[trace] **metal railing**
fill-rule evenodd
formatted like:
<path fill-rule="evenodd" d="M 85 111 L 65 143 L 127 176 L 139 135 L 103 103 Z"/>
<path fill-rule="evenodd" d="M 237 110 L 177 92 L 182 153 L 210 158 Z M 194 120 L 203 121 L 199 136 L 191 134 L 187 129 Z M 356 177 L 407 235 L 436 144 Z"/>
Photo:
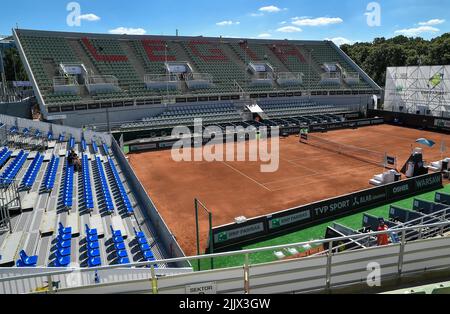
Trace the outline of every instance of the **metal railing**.
<path fill-rule="evenodd" d="M 87 76 L 86 79 L 86 85 L 99 84 L 111 84 L 114 86 L 118 87 L 118 78 L 112 75 L 94 75 L 92 76 Z"/>
<path fill-rule="evenodd" d="M 206 81 L 210 83 L 214 82 L 213 81 L 213 77 L 211 74 L 207 73 L 199 73 L 191 72 L 193 73 L 188 73 L 186 76 L 186 80 L 197 80 Z"/>
<path fill-rule="evenodd" d="M 402 232 L 404 228 L 414 227 L 406 231 L 404 235 L 404 239 L 406 242 L 418 239 L 424 238 L 428 238 L 440 235 L 441 237 L 445 231 L 445 225 L 437 228 L 433 228 L 433 224 L 426 224 L 425 221 L 426 219 L 433 220 L 440 220 L 444 223 L 448 223 L 448 226 L 450 226 L 450 221 L 447 219 L 450 218 L 450 207 L 448 207 L 430 214 L 424 214 L 420 217 L 394 226 L 388 230 L 388 233 L 395 234 Z M 363 241 L 370 241 L 373 237 L 371 233 L 361 233 L 361 235 L 367 235 L 362 237 L 357 241 L 351 240 L 356 244 L 362 246 Z M 336 251 L 346 247 L 348 245 L 345 243 L 333 247 L 332 249 Z M 327 249 L 320 252 L 310 255 L 313 256 L 317 256 L 321 255 L 328 254 L 330 249 Z M 421 226 L 427 226 L 426 228 L 414 226 Z M 354 247 L 349 250 L 355 249 Z M 425 236 L 422 234 L 425 233 Z"/>
<path fill-rule="evenodd" d="M 178 75 L 174 74 L 168 74 L 145 74 L 144 79 L 144 83 L 159 82 L 178 82 L 179 80 Z"/>
<path fill-rule="evenodd" d="M 70 76 L 55 76 L 53 79 L 53 83 L 54 87 L 59 86 L 77 86 L 79 85 L 75 78 L 75 77 L 68 75 Z"/>
<path fill-rule="evenodd" d="M 32 133 L 36 131 L 36 130 L 32 128 L 29 129 L 29 134 L 24 134 L 18 131 L 14 133 L 9 132 L 7 128 L 10 127 L 5 125 L 6 129 L 6 141 L 4 145 L 8 144 L 13 147 L 19 149 L 25 149 L 43 151 L 48 147 L 48 140 L 43 133 L 41 136 L 36 136 Z M 0 130 L 0 134 L 4 134 L 2 130 Z"/>
<path fill-rule="evenodd" d="M 110 269 L 124 269 L 132 267 L 150 267 L 152 275 L 152 281 L 158 279 L 154 272 L 154 265 L 159 264 L 169 264 L 179 262 L 188 261 L 207 260 L 233 256 L 239 256 L 244 257 L 243 268 L 248 270 L 250 266 L 256 266 L 256 264 L 251 265 L 249 256 L 253 254 L 271 251 L 287 249 L 294 247 L 315 247 L 326 244 L 332 249 L 327 252 L 327 262 L 325 267 L 329 268 L 332 262 L 335 253 L 333 249 L 333 243 L 338 243 L 344 241 L 357 241 L 362 238 L 369 236 L 374 237 L 391 232 L 389 231 L 379 231 L 366 234 L 358 234 L 347 236 L 325 239 L 273 246 L 253 249 L 249 249 L 204 255 L 200 255 L 159 260 L 148 262 L 140 262 L 123 265 L 113 265 L 90 268 L 68 268 L 64 270 L 50 271 L 45 271 L 46 268 L 40 268 L 44 271 L 38 273 L 0 278 L 0 284 L 18 282 L 28 279 L 40 279 L 40 281 L 36 280 L 36 282 L 41 282 L 45 279 L 49 284 L 55 281 L 52 279 L 62 275 L 70 275 L 75 271 L 81 273 L 89 272 L 93 273 Z M 405 251 L 403 248 L 408 242 L 406 239 L 406 232 L 413 230 L 418 230 L 426 228 L 443 228 L 450 225 L 450 222 L 440 222 L 397 229 L 396 232 L 400 235 L 399 242 L 400 247 L 396 256 L 396 260 L 398 260 L 398 276 L 402 276 L 402 269 Z M 116 282 L 108 282 L 107 286 L 119 286 L 124 283 L 120 280 Z M 330 286 L 329 280 L 331 275 L 327 269 L 326 281 L 323 286 Z M 295 259 L 297 261 L 307 261 L 313 257 L 313 255 Z M 249 279 L 249 273 L 244 271 L 242 283 Z M 258 264 L 258 266 L 267 265 L 271 265 L 275 266 L 278 262 L 266 264 Z M 376 247 L 375 250 L 380 249 L 387 248 L 391 245 Z M 362 282 L 359 278 L 354 280 L 355 284 Z M 89 286 L 80 286 L 81 291 Z M 430 239 L 430 241 L 442 239 L 442 238 Z M 194 274 L 201 274 L 206 272 L 202 271 Z M 386 257 L 382 253 L 379 258 Z M 149 285 L 147 290 L 151 291 L 151 286 Z M 372 255 L 375 261 L 377 255 Z M 447 250 L 446 245 L 441 248 Z M 203 280 L 206 278 L 199 275 Z M 176 274 L 170 277 L 175 278 Z M 18 271 L 18 268 L 13 269 Z"/>
<path fill-rule="evenodd" d="M 17 180 L 10 180 L 7 185 L 3 185 L 0 189 L 0 231 L 3 232 L 8 231 L 12 234 L 12 227 L 10 221 L 10 210 L 17 210 L 21 209 L 21 202 L 19 192 L 19 184 Z"/>

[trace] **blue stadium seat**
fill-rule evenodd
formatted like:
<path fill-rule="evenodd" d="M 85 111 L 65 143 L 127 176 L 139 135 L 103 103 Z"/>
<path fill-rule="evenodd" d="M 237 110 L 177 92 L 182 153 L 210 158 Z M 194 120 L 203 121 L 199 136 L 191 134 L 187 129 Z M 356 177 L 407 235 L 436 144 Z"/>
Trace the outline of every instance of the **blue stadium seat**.
<path fill-rule="evenodd" d="M 75 139 L 74 137 L 70 137 L 68 147 L 69 151 L 70 150 L 74 149 L 75 145 Z"/>
<path fill-rule="evenodd" d="M 62 242 L 66 241 L 70 241 L 72 237 L 71 233 L 62 233 L 58 231 L 58 239 Z"/>
<path fill-rule="evenodd" d="M 108 144 L 103 143 L 103 145 L 102 143 L 103 149 L 106 155 L 109 155 L 109 149 L 107 145 Z"/>
<path fill-rule="evenodd" d="M 94 153 L 94 154 L 98 154 L 99 150 L 98 149 L 97 143 L 94 141 L 92 141 L 92 146 Z"/>
<path fill-rule="evenodd" d="M 101 266 L 101 261 L 100 257 L 91 257 L 93 258 L 88 258 L 88 267 L 96 267 Z"/>
<path fill-rule="evenodd" d="M 132 214 L 134 211 L 129 198 L 127 194 L 116 167 L 114 164 L 113 160 L 109 157 L 108 158 L 108 164 L 110 168 L 114 178 L 114 182 L 115 182 L 120 194 L 120 198 L 128 214 Z"/>
<path fill-rule="evenodd" d="M 123 257 L 125 258 L 120 258 L 118 261 L 118 263 L 122 265 L 125 264 L 129 264 L 130 262 L 128 257 Z"/>
<path fill-rule="evenodd" d="M 97 234 L 93 235 L 87 235 L 87 242 L 97 242 L 99 238 Z"/>
<path fill-rule="evenodd" d="M 115 249 L 118 250 L 123 250 L 125 249 L 125 245 L 124 242 L 118 242 L 114 244 Z"/>
<path fill-rule="evenodd" d="M 72 235 L 70 234 L 64 234 L 58 233 L 58 235 L 56 239 L 59 243 L 62 246 L 60 247 L 66 248 L 70 247 L 71 243 Z"/>
<path fill-rule="evenodd" d="M 144 233 L 141 231 L 139 231 L 134 228 L 134 233 L 135 231 L 136 238 L 139 244 L 139 247 L 143 256 L 146 261 L 151 261 L 155 260 L 155 258 L 150 246 L 146 238 Z"/>
<path fill-rule="evenodd" d="M 60 254 L 58 250 L 56 252 L 56 258 L 54 261 L 54 266 L 57 267 L 67 267 L 70 263 L 71 259 L 70 255 L 68 255 L 64 256 Z"/>
<path fill-rule="evenodd" d="M 87 150 L 87 147 L 86 140 L 83 138 L 81 142 L 82 150 L 84 152 L 88 151 Z"/>
<path fill-rule="evenodd" d="M 0 167 L 2 167 L 8 160 L 12 154 L 12 151 L 8 150 L 5 146 L 0 153 Z"/>
<path fill-rule="evenodd" d="M 18 132 L 18 128 L 16 126 L 12 126 L 9 130 L 9 133 L 12 134 L 16 134 Z"/>
<path fill-rule="evenodd" d="M 124 258 L 128 256 L 127 251 L 123 249 L 121 250 L 116 250 L 116 253 L 119 258 Z"/>
<path fill-rule="evenodd" d="M 65 135 L 64 134 L 60 134 L 58 141 L 60 142 L 64 142 L 65 138 Z"/>
<path fill-rule="evenodd" d="M 72 228 L 70 227 L 64 227 L 61 222 L 59 222 L 59 226 L 58 230 L 60 234 L 72 234 Z"/>
<path fill-rule="evenodd" d="M 96 249 L 100 248 L 99 247 L 99 244 L 98 239 L 97 237 L 97 241 L 89 241 L 91 242 L 87 241 L 87 246 L 89 250 Z M 88 238 L 86 239 L 88 240 Z"/>
<path fill-rule="evenodd" d="M 69 247 L 63 247 L 61 243 L 62 242 L 57 242 L 57 251 L 58 251 L 60 256 L 69 256 L 71 253 L 71 248 Z"/>
<path fill-rule="evenodd" d="M 35 181 L 43 162 L 44 158 L 44 156 L 39 153 L 38 153 L 33 161 L 30 165 L 28 169 L 23 178 L 22 183 L 23 186 L 28 189 L 31 189 Z"/>
<path fill-rule="evenodd" d="M 63 193 L 62 198 L 63 196 L 63 203 L 65 208 L 70 208 L 72 207 L 73 199 L 72 201 L 73 195 L 73 187 L 74 189 L 73 183 L 74 167 L 73 165 L 69 165 L 67 161 L 66 164 L 66 170 L 64 178 L 64 182 Z"/>
<path fill-rule="evenodd" d="M 51 191 L 53 188 L 55 183 L 56 175 L 57 170 L 59 165 L 59 157 L 57 157 L 53 155 L 47 169 L 44 180 L 45 188 L 47 191 Z"/>
<path fill-rule="evenodd" d="M 83 186 L 83 193 L 84 201 L 86 208 L 91 212 L 94 208 L 94 203 L 92 189 L 90 175 L 89 167 L 89 163 L 87 155 L 83 154 L 82 159 L 82 164 Z"/>
<path fill-rule="evenodd" d="M 98 249 L 89 249 L 88 252 L 88 257 L 90 258 L 95 257 L 99 257 L 100 255 L 100 250 Z"/>
<path fill-rule="evenodd" d="M 85 228 L 86 234 L 90 236 L 95 235 L 97 235 L 98 234 L 97 229 L 92 228 L 94 229 L 88 228 L 90 227 L 86 224 L 85 223 Z"/>
<path fill-rule="evenodd" d="M 100 177 L 103 199 L 105 203 L 107 211 L 111 213 L 114 211 L 114 207 L 113 203 L 107 182 L 104 170 L 99 156 L 97 156 L 95 160 L 96 165 L 98 173 Z"/>
<path fill-rule="evenodd" d="M 38 258 L 38 256 L 28 256 L 24 250 L 21 250 L 19 254 L 20 258 L 16 263 L 17 267 L 32 267 L 36 266 Z"/>
<path fill-rule="evenodd" d="M 112 226 L 113 225 L 110 225 L 110 229 L 112 233 L 113 238 L 114 237 L 118 237 L 122 236 L 122 234 L 120 230 L 114 230 Z"/>
<path fill-rule="evenodd" d="M 140 231 L 139 231 L 135 228 L 134 227 L 134 231 L 137 238 L 145 238 L 145 236 L 144 232 Z"/>
<path fill-rule="evenodd" d="M 126 250 L 126 246 L 121 232 L 120 230 L 114 230 L 112 226 L 110 226 L 112 233 L 112 239 L 114 244 L 114 248 L 118 259 L 118 263 L 121 264 L 127 264 L 129 263 L 128 254 Z"/>
<path fill-rule="evenodd" d="M 87 261 L 88 267 L 96 267 L 101 265 L 100 252 L 99 247 L 98 234 L 96 229 L 90 229 L 88 225 L 86 223 L 85 225 L 86 235 L 88 260 Z"/>
<path fill-rule="evenodd" d="M 28 156 L 28 153 L 25 153 L 22 149 L 17 156 L 13 161 L 0 176 L 0 182 L 3 186 L 11 184 L 22 167 L 26 160 Z"/>
<path fill-rule="evenodd" d="M 144 257 L 147 261 L 151 261 L 155 260 L 155 258 L 152 251 L 150 250 L 146 250 L 148 251 L 143 251 L 143 255 Z"/>

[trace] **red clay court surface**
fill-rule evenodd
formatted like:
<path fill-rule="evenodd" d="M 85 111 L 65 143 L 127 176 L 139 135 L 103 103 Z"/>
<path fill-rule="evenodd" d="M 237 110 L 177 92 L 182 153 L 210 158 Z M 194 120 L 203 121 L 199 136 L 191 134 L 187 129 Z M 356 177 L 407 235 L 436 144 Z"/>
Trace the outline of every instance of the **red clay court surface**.
<path fill-rule="evenodd" d="M 201 200 L 213 213 L 213 224 L 216 226 L 233 222 L 235 217 L 242 216 L 249 218 L 357 191 L 371 187 L 368 182 L 374 174 L 382 173 L 385 169 L 352 158 L 300 143 L 298 135 L 280 140 L 280 159 L 278 172 L 270 173 L 260 173 L 261 162 L 218 161 L 212 162 L 174 162 L 170 150 L 129 154 L 129 160 L 138 177 L 186 254 L 196 255 L 196 247 L 194 207 L 194 198 Z M 440 149 L 443 139 L 450 150 L 450 136 L 431 132 L 386 125 L 380 125 L 351 130 L 340 130 L 316 135 L 338 143 L 347 144 L 397 156 L 399 171 L 410 155 L 411 147 L 422 147 L 414 143 L 417 138 L 425 137 L 438 143 L 432 148 L 424 148 L 424 159 L 429 162 L 439 160 L 441 156 Z M 207 224 L 207 215 L 200 215 L 201 245 L 206 246 Z"/>

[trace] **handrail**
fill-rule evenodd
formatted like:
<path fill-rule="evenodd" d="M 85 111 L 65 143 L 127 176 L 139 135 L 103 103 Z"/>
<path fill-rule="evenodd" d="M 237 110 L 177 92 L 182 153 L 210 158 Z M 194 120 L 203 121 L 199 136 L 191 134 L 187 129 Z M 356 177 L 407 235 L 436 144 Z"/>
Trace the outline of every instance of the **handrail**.
<path fill-rule="evenodd" d="M 81 273 L 86 272 L 98 271 L 111 269 L 122 268 L 136 267 L 151 266 L 157 264 L 167 264 L 186 261 L 207 259 L 240 255 L 244 255 L 289 248 L 294 246 L 317 245 L 351 239 L 360 238 L 370 235 L 373 236 L 389 233 L 389 231 L 378 231 L 365 234 L 359 234 L 348 236 L 324 239 L 279 245 L 261 248 L 249 249 L 210 254 L 173 258 L 158 260 L 147 262 L 140 262 L 118 265 L 112 265 L 95 267 L 89 268 L 71 267 L 65 270 L 50 272 L 44 272 L 37 274 L 22 275 L 18 276 L 0 278 L 0 282 L 4 282 L 39 277 L 68 274 L 77 271 Z M 441 227 L 450 225 L 450 221 L 446 222 L 413 226 L 396 230 L 401 232 L 428 227 Z M 48 267 L 39 267 L 42 269 L 48 269 Z"/>
<path fill-rule="evenodd" d="M 450 206 L 438 211 L 437 211 L 432 214 L 423 214 L 423 216 L 397 225 L 387 230 L 386 232 L 391 233 L 396 232 L 394 233 L 399 233 L 400 231 L 404 231 L 399 229 L 400 227 L 404 227 L 416 221 L 422 223 L 425 218 L 432 218 L 439 219 L 443 217 L 441 217 L 435 216 L 439 214 L 444 212 L 446 215 L 449 210 L 448 214 L 450 214 Z M 316 256 L 321 255 L 326 253 L 330 250 L 328 249 L 321 252 L 316 253 L 310 256 Z M 362 240 L 369 239 L 371 235 L 368 233 L 364 233 L 361 235 L 365 235 L 367 236 L 360 239 L 358 240 Z M 348 244 L 342 244 L 337 246 L 333 247 L 333 249 L 338 249 Z M 430 223 L 424 226 L 430 227 Z M 415 227 L 413 230 L 420 228 L 421 227 Z M 358 242 L 357 242 L 360 246 L 362 244 Z"/>

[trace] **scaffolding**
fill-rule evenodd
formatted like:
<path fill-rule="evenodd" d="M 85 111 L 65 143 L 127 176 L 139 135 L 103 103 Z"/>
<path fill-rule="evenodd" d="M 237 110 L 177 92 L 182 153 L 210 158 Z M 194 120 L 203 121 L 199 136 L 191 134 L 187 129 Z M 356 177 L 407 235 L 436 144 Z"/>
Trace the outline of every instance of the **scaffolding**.
<path fill-rule="evenodd" d="M 390 111 L 403 112 L 407 113 L 445 117 L 450 116 L 450 66 L 414 66 L 410 67 L 393 67 L 387 69 L 386 83 L 385 102 L 384 109 Z"/>

